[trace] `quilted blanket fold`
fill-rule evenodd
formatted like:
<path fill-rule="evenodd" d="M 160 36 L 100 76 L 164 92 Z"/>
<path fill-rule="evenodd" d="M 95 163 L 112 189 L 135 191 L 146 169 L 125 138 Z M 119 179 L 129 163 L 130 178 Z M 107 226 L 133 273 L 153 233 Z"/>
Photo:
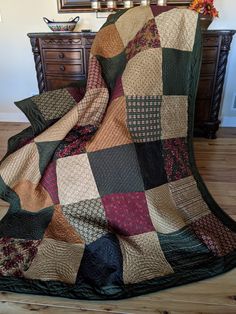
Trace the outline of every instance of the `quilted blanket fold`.
<path fill-rule="evenodd" d="M 201 36 L 197 14 L 190 10 L 170 7 L 140 6 L 111 15 L 96 36 L 90 53 L 88 79 L 84 97 L 75 86 L 38 95 L 17 103 L 30 119 L 32 126 L 9 141 L 9 151 L 0 164 L 0 197 L 10 204 L 0 216 L 0 289 L 16 292 L 51 295 L 83 299 L 118 299 L 155 291 L 199 280 L 223 273 L 236 266 L 236 224 L 216 203 L 207 190 L 196 168 L 192 144 L 195 99 L 201 59 Z"/>

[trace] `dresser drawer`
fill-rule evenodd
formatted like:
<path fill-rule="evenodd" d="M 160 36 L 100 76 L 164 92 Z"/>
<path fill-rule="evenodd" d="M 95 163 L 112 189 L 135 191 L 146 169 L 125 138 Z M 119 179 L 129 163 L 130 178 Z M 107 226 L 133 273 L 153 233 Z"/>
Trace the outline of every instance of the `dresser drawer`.
<path fill-rule="evenodd" d="M 52 74 L 71 75 L 83 75 L 84 73 L 83 63 L 53 63 L 45 62 L 45 68 L 46 74 Z"/>
<path fill-rule="evenodd" d="M 214 78 L 213 76 L 211 77 L 202 77 L 201 75 L 199 82 L 197 95 L 197 99 L 207 99 L 211 98 L 212 94 L 212 91 Z"/>
<path fill-rule="evenodd" d="M 209 36 L 205 35 L 204 37 L 203 35 L 203 45 L 206 46 L 218 46 L 220 39 L 220 37 L 218 36 Z"/>
<path fill-rule="evenodd" d="M 218 52 L 218 48 L 216 47 L 204 47 L 203 50 L 203 54 L 202 56 L 203 60 L 212 60 L 216 61 Z"/>
<path fill-rule="evenodd" d="M 215 73 L 216 64 L 214 60 L 210 61 L 208 60 L 204 61 L 203 59 L 201 70 L 201 75 L 214 75 Z"/>
<path fill-rule="evenodd" d="M 44 54 L 44 58 L 46 61 L 49 60 L 72 60 L 81 61 L 82 63 L 83 57 L 83 51 L 82 49 L 72 50 L 62 50 L 44 49 L 43 54 Z"/>

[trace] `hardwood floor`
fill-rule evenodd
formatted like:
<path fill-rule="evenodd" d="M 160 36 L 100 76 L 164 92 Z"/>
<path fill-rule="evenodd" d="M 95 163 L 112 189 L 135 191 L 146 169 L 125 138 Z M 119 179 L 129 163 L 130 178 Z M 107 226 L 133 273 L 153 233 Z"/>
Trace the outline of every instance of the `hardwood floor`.
<path fill-rule="evenodd" d="M 232 313 L 236 314 L 236 269 L 223 275 L 211 279 L 188 285 L 142 296 L 124 300 L 103 302 L 93 301 L 80 301 L 60 298 L 19 294 L 4 292 L 0 293 L 0 314 L 27 314 L 33 311 L 40 314 L 61 313 L 118 313 L 160 313 L 164 314 L 173 313 L 177 314 L 188 313 L 194 314 L 201 313 L 218 313 L 223 314 Z M 199 170 L 214 198 L 228 214 L 236 220 L 236 129 L 222 129 L 218 134 L 219 137 L 215 140 L 210 140 L 198 138 L 194 139 L 195 153 L 196 159 Z M 0 159 L 6 151 L 7 138 L 18 132 L 27 126 L 26 124 L 0 123 Z M 6 204 L 0 203 L 0 210 L 6 208 Z"/>

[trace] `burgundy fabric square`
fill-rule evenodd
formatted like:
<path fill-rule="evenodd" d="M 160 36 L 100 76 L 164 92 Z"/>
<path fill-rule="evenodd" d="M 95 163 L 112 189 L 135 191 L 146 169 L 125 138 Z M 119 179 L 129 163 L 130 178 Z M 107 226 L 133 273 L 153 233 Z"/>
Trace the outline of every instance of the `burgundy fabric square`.
<path fill-rule="evenodd" d="M 162 152 L 164 161 L 164 165 L 167 176 L 168 182 L 179 180 L 182 178 L 193 175 L 192 174 L 190 168 L 188 151 L 187 142 L 186 138 L 176 138 L 172 139 L 167 139 L 162 141 Z"/>
<path fill-rule="evenodd" d="M 56 161 L 52 161 L 47 167 L 41 179 L 40 183 L 47 191 L 51 197 L 54 204 L 59 204 L 58 191 L 57 181 L 56 168 Z"/>
<path fill-rule="evenodd" d="M 105 209 L 106 217 L 108 221 L 109 228 L 110 228 L 116 233 L 120 235 L 127 236 L 137 235 L 155 230 L 150 218 L 146 200 L 145 193 L 141 192 L 133 192 L 131 193 L 119 193 L 107 195 L 102 198 L 103 205 Z"/>
<path fill-rule="evenodd" d="M 156 48 L 160 47 L 160 38 L 155 21 L 155 19 L 150 19 L 144 26 L 136 35 L 133 40 L 130 41 L 127 46 L 125 50 L 127 60 L 129 60 L 135 56 L 138 53 L 144 50 L 152 48 Z"/>
<path fill-rule="evenodd" d="M 78 87 L 80 88 L 74 87 L 68 87 L 67 90 L 71 95 L 77 103 L 84 97 L 85 93 L 85 88 L 83 87 Z"/>
<path fill-rule="evenodd" d="M 225 226 L 223 224 L 214 214 L 209 214 L 202 217 L 194 222 L 190 225 L 199 239 L 217 256 L 224 256 L 232 252 L 236 249 L 236 233 L 233 232 Z"/>
<path fill-rule="evenodd" d="M 174 6 L 159 6 L 155 4 L 154 4 L 150 6 L 153 14 L 154 16 L 155 17 L 159 15 L 164 12 L 166 12 L 174 8 L 172 7 Z"/>
<path fill-rule="evenodd" d="M 101 66 L 99 62 L 95 56 L 94 56 L 90 58 L 89 63 L 88 77 L 87 81 L 87 85 L 86 89 L 89 90 L 89 89 L 100 88 L 106 87 L 106 85 L 102 77 L 101 72 L 102 74 Z"/>
<path fill-rule="evenodd" d="M 124 93 L 122 83 L 121 76 L 119 76 L 116 81 L 115 86 L 112 92 L 110 102 L 111 102 L 115 99 L 119 97 L 124 96 Z"/>
<path fill-rule="evenodd" d="M 77 125 L 68 133 L 64 139 L 58 146 L 56 150 L 54 155 L 55 159 L 63 158 L 68 156 L 72 156 L 84 153 L 85 151 L 86 144 L 91 138 L 95 133 L 97 129 L 98 128 L 92 125 L 83 126 L 79 126 Z"/>

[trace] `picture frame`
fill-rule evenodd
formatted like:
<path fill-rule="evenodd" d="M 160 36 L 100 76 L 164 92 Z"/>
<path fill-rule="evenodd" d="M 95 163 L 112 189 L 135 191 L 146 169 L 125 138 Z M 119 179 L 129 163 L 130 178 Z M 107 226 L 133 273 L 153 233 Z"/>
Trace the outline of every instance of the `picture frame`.
<path fill-rule="evenodd" d="M 94 12 L 94 9 L 91 8 L 91 2 L 87 0 L 57 0 L 58 8 L 58 12 L 61 13 L 65 13 L 84 12 Z M 169 5 L 178 6 L 185 6 L 189 5 L 192 1 L 184 0 L 167 0 L 167 4 Z M 119 9 L 123 8 L 123 4 L 121 0 L 117 0 L 117 9 Z M 102 1 L 102 9 L 100 9 L 106 11 L 106 1 Z M 134 5 L 138 5 L 140 4 L 140 0 L 134 0 Z M 154 0 L 150 2 L 154 4 L 155 4 L 157 0 Z"/>

